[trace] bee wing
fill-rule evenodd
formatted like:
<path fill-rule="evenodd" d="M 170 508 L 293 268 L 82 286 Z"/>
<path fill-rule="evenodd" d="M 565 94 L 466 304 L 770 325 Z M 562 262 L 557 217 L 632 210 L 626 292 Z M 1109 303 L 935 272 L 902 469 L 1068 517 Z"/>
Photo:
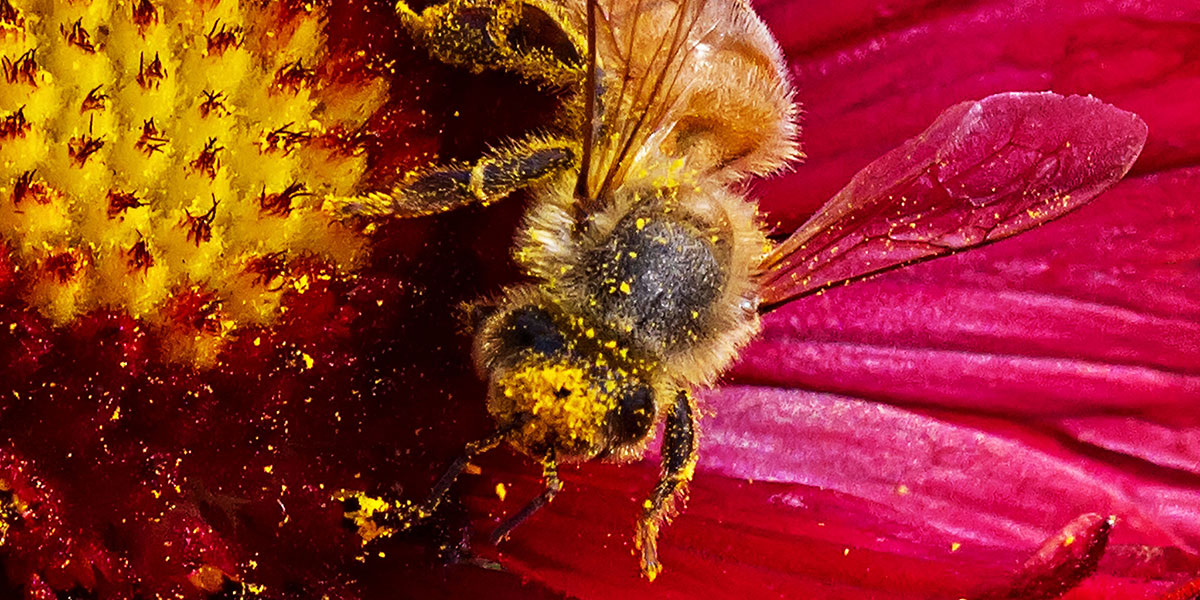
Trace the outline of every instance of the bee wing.
<path fill-rule="evenodd" d="M 1142 150 L 1148 129 L 1137 116 L 1092 98 L 1048 93 L 1000 93 L 978 101 L 959 104 L 943 112 L 925 132 L 867 166 L 800 228 L 765 257 L 757 274 L 764 309 L 891 269 L 984 245 L 1034 228 L 1083 205 L 1124 176 Z"/>
<path fill-rule="evenodd" d="M 718 30 L 722 19 L 732 14 L 734 4 L 724 0 L 589 0 L 589 42 L 594 43 L 592 54 L 601 72 L 594 81 L 600 106 L 592 105 L 592 131 L 585 135 L 585 164 L 581 190 L 587 199 L 599 199 L 624 181 L 637 153 L 645 147 L 655 133 L 665 131 L 688 83 L 684 76 L 704 40 Z"/>

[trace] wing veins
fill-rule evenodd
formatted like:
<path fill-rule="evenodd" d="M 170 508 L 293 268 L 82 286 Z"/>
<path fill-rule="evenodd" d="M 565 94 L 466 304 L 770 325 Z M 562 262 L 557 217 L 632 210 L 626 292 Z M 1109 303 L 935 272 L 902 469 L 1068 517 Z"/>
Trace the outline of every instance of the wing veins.
<path fill-rule="evenodd" d="M 679 76 L 683 70 L 682 60 L 686 59 L 687 54 L 682 55 L 684 59 L 676 60 L 687 41 L 688 35 L 699 20 L 704 7 L 704 2 L 694 11 L 689 22 L 685 12 L 691 5 L 688 0 L 684 0 L 673 17 L 674 27 L 671 35 L 662 37 L 656 49 L 656 56 L 662 51 L 664 44 L 670 41 L 666 57 L 662 62 L 662 66 L 652 79 L 652 85 L 648 96 L 641 94 L 649 78 L 643 77 L 643 85 L 639 86 L 638 94 L 634 96 L 634 100 L 645 98 L 644 107 L 640 105 L 631 106 L 631 111 L 638 112 L 638 118 L 633 121 L 627 121 L 628 126 L 623 128 L 622 135 L 623 142 L 618 153 L 601 186 L 600 193 L 607 191 L 614 180 L 619 176 L 623 177 L 627 169 L 625 161 L 634 145 L 644 142 L 642 132 L 653 107 L 657 109 L 651 122 L 658 122 L 664 117 L 671 106 L 671 102 L 659 102 L 656 107 L 654 100 L 659 97 L 663 85 L 669 75 L 671 79 L 666 92 L 668 96 L 673 93 Z M 674 66 L 674 74 L 670 73 Z"/>

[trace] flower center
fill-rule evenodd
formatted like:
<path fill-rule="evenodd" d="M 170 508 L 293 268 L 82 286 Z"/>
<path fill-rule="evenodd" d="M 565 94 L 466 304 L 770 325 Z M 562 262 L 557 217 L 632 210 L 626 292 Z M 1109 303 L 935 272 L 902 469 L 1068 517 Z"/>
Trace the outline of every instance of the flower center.
<path fill-rule="evenodd" d="M 212 364 L 227 338 L 245 327 L 271 325 L 284 309 L 280 299 L 290 290 L 304 290 L 315 262 L 323 274 L 350 274 L 362 259 L 365 236 L 330 219 L 320 208 L 324 196 L 352 194 L 367 165 L 357 132 L 388 95 L 385 79 L 328 77 L 320 9 L 238 0 L 99 2 L 43 2 L 0 0 L 0 231 L 20 272 L 24 300 L 57 325 L 96 310 L 121 310 L 162 330 L 168 358 L 202 366 Z"/>

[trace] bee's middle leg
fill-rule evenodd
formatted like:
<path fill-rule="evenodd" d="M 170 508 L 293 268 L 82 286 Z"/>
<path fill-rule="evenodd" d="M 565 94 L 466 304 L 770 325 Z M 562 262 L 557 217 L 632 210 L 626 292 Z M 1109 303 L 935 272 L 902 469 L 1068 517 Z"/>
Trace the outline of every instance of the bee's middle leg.
<path fill-rule="evenodd" d="M 577 160 L 577 145 L 567 140 L 532 136 L 501 149 L 491 151 L 475 163 L 445 165 L 415 172 L 387 191 L 373 192 L 355 197 L 331 199 L 333 211 L 343 217 L 357 216 L 407 218 L 438 214 L 472 204 L 487 205 L 504 198 L 515 190 L 542 182 L 572 168 Z"/>
<path fill-rule="evenodd" d="M 657 552 L 657 541 L 658 533 L 672 511 L 676 499 L 683 491 L 692 478 L 697 460 L 696 409 L 690 393 L 682 390 L 677 393 L 674 405 L 666 420 L 661 450 L 662 472 L 658 483 L 649 498 L 645 501 L 643 513 L 638 523 L 634 545 L 640 552 L 642 573 L 652 581 L 662 569 Z"/>
<path fill-rule="evenodd" d="M 540 34 L 544 24 L 537 19 L 527 23 L 535 6 L 521 0 L 450 0 L 424 8 L 421 12 L 414 11 L 405 0 L 399 0 L 394 6 L 402 24 L 417 42 L 424 46 L 432 57 L 444 63 L 478 73 L 487 70 L 507 71 L 553 88 L 576 83 L 583 74 L 581 45 L 583 41 L 577 32 L 568 33 L 561 23 L 556 23 L 561 39 L 542 40 L 543 44 L 529 43 Z M 543 18 L 556 19 L 542 11 Z"/>

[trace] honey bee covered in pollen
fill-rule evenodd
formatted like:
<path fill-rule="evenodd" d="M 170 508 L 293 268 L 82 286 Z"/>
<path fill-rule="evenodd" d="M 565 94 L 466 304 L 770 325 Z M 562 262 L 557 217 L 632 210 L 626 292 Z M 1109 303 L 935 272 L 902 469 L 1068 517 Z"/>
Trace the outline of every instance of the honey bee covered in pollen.
<path fill-rule="evenodd" d="M 761 310 L 892 268 L 1002 239 L 1065 213 L 1090 199 L 1123 175 L 1144 142 L 1145 128 L 1135 117 L 1090 98 L 1010 94 L 950 108 L 925 133 L 868 168 L 787 240 L 772 246 L 740 181 L 776 172 L 799 158 L 796 106 L 778 46 L 746 2 L 716 0 L 565 2 L 455 0 L 417 8 L 401 0 L 395 9 L 406 31 L 437 60 L 476 73 L 491 70 L 511 73 L 568 97 L 546 129 L 505 141 L 471 162 L 428 165 L 387 187 L 330 201 L 344 217 L 411 218 L 499 200 L 517 190 L 527 190 L 532 201 L 512 251 L 526 278 L 475 306 L 474 361 L 488 388 L 486 403 L 496 427 L 492 435 L 469 444 L 424 501 L 381 499 L 351 490 L 339 495 L 365 541 L 412 527 L 433 515 L 470 459 L 505 442 L 541 464 L 545 490 L 498 527 L 491 539 L 501 541 L 560 492 L 559 464 L 597 459 L 626 460 L 640 457 L 657 423 L 663 422 L 660 481 L 647 495 L 633 536 L 644 575 L 653 580 L 660 571 L 657 535 L 695 472 L 700 438 L 694 390 L 712 384 L 757 332 Z M 1103 151 L 1079 165 L 1065 149 L 1077 138 Z M 1087 134 L 1085 116 L 1111 124 L 1104 137 Z"/>

